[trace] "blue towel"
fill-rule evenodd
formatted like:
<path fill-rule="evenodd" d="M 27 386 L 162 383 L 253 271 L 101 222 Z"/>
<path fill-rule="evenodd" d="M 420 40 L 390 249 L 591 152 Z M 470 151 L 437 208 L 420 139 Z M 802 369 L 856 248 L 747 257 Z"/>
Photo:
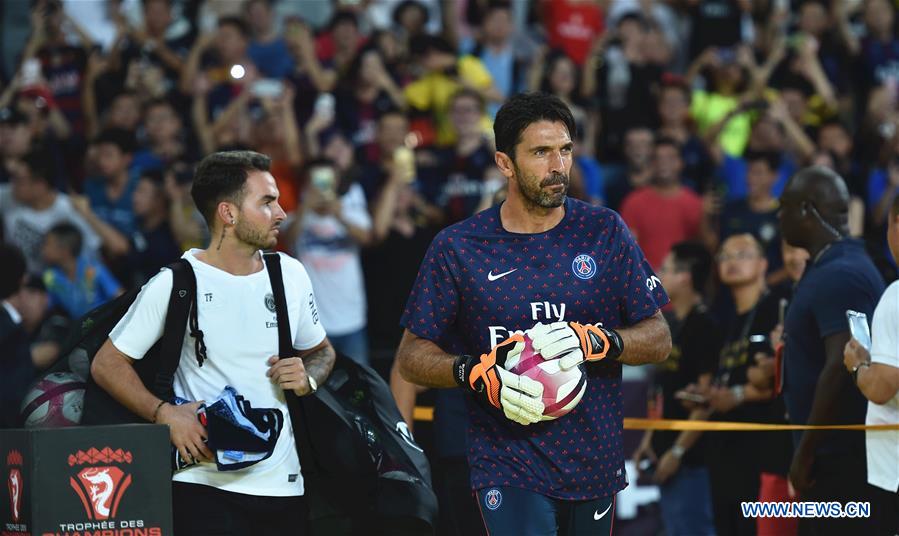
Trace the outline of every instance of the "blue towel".
<path fill-rule="evenodd" d="M 203 405 L 198 410 L 198 417 L 207 429 L 207 446 L 215 451 L 217 468 L 221 471 L 233 471 L 253 465 L 271 456 L 284 425 L 284 416 L 280 410 L 273 408 L 255 408 L 231 386 L 226 386 L 216 401 L 209 405 Z M 173 445 L 173 470 L 178 471 L 197 462 L 184 462 Z M 179 405 L 190 402 L 176 397 L 172 403 Z"/>

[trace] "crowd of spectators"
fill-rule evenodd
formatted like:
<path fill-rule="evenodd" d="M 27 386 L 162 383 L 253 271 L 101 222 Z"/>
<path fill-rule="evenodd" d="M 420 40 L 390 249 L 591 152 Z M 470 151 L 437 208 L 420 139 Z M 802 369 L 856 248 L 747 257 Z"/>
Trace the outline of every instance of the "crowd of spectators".
<path fill-rule="evenodd" d="M 190 247 L 203 247 L 209 236 L 189 194 L 194 164 L 211 151 L 245 148 L 268 154 L 286 213 L 280 247 L 304 262 L 315 288 L 323 323 L 336 349 L 362 362 L 392 358 L 402 332 L 398 323 L 421 260 L 435 232 L 502 200 L 505 185 L 494 164 L 493 116 L 506 97 L 525 90 L 555 93 L 572 109 L 577 123 L 570 195 L 620 212 L 653 266 L 662 271 L 675 243 L 700 243 L 709 255 L 749 262 L 757 248 L 762 258 L 747 269 L 751 298 L 738 296 L 743 276 L 718 269 L 695 290 L 720 325 L 729 326 L 762 300 L 766 305 L 751 333 L 768 333 L 777 323 L 777 304 L 766 291 L 791 282 L 790 251 L 783 262 L 778 199 L 793 173 L 809 165 L 827 166 L 842 175 L 849 189 L 848 229 L 862 241 L 886 281 L 896 279 L 896 267 L 884 237 L 899 184 L 899 45 L 896 3 L 886 0 L 499 0 L 319 0 L 304 2 L 281 0 L 32 0 L 3 7 L 2 31 L 28 25 L 20 42 L 3 41 L 6 63 L 0 71 L 0 211 L 3 242 L 21 249 L 27 269 L 27 330 L 41 366 L 48 364 L 46 342 L 64 332 L 60 324 L 144 282 Z M 685 256 L 702 256 L 688 247 L 668 260 L 668 272 Z M 714 373 L 717 354 L 693 375 Z"/>

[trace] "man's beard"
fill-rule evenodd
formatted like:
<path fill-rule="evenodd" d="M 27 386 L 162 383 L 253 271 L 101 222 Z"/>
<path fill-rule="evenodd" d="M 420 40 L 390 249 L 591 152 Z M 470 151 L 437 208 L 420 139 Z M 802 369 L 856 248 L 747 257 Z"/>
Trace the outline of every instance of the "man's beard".
<path fill-rule="evenodd" d="M 254 228 L 249 224 L 239 220 L 234 229 L 235 236 L 238 240 L 258 250 L 270 249 L 277 245 L 277 239 L 269 235 L 270 229 L 263 231 Z"/>
<path fill-rule="evenodd" d="M 525 176 L 517 166 L 513 164 L 520 191 L 524 197 L 526 202 L 534 206 L 545 208 L 556 208 L 562 205 L 566 197 L 569 186 L 570 180 L 569 176 L 563 173 L 552 173 L 539 181 L 535 175 Z M 546 191 L 542 188 L 558 184 L 562 184 L 563 188 L 557 191 Z"/>

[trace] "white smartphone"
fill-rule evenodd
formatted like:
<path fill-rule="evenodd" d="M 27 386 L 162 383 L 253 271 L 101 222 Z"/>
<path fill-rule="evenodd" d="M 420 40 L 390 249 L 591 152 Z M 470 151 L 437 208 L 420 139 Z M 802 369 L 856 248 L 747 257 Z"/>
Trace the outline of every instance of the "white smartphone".
<path fill-rule="evenodd" d="M 259 98 L 275 98 L 280 97 L 284 89 L 284 85 L 282 81 L 275 79 L 266 78 L 254 81 L 251 88 L 251 90 L 253 95 Z"/>
<path fill-rule="evenodd" d="M 861 346 L 870 352 L 871 348 L 871 336 L 866 314 L 851 310 L 847 310 L 846 314 L 849 325 L 851 336 L 859 342 Z"/>
<path fill-rule="evenodd" d="M 335 112 L 336 99 L 331 93 L 321 93 L 317 98 L 314 105 L 314 113 L 327 117 L 333 116 Z"/>

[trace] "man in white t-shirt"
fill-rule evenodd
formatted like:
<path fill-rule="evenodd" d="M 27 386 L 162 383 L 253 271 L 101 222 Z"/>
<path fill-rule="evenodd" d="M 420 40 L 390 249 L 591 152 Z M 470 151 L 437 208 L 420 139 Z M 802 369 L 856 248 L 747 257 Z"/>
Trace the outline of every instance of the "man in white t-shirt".
<path fill-rule="evenodd" d="M 855 338 L 849 340 L 844 351 L 844 365 L 853 376 L 860 391 L 869 400 L 866 418 L 867 425 L 899 424 L 899 281 L 892 283 L 885 291 L 873 314 L 870 353 Z M 882 431 L 869 429 L 866 433 L 867 476 L 868 482 L 873 488 L 871 495 L 875 502 L 871 506 L 871 514 L 876 520 L 879 536 L 893 536 L 899 533 L 899 430 Z M 899 261 L 899 197 L 895 197 L 892 206 L 887 231 L 887 239 L 893 259 Z"/>
<path fill-rule="evenodd" d="M 370 244 L 372 224 L 362 187 L 356 181 L 348 185 L 339 184 L 337 172 L 332 160 L 318 159 L 307 163 L 309 182 L 303 194 L 302 203 L 287 225 L 286 240 L 290 251 L 298 257 L 306 268 L 316 294 L 321 301 L 319 310 L 322 323 L 335 350 L 361 363 L 369 364 L 368 340 L 366 331 L 367 307 L 360 253 L 360 248 Z"/>
<path fill-rule="evenodd" d="M 162 335 L 172 282 L 171 270 L 163 270 L 147 283 L 96 356 L 91 371 L 98 384 L 131 411 L 151 422 L 166 424 L 183 459 L 210 462 L 214 457 L 204 443 L 206 433 L 195 415 L 201 401 L 214 401 L 225 386 L 232 386 L 256 408 L 279 408 L 287 418 L 284 390 L 291 389 L 300 397 L 311 393 L 326 380 L 336 357 L 320 323 L 310 280 L 302 264 L 283 253 L 281 259 L 285 293 L 296 357 L 278 359 L 278 334 L 270 281 L 260 250 L 272 248 L 277 242 L 278 228 L 285 217 L 267 156 L 245 150 L 210 154 L 198 165 L 191 194 L 211 230 L 211 244 L 206 250 L 192 249 L 184 254 L 196 273 L 198 320 L 207 350 L 200 366 L 192 339 L 186 334 L 174 383 L 175 395 L 195 402 L 176 406 L 155 397 L 144 387 L 132 367 Z M 175 534 L 302 534 L 305 520 L 304 486 L 290 418 L 286 422 L 271 457 L 242 470 L 219 472 L 215 463 L 201 463 L 178 472 L 172 477 Z"/>

